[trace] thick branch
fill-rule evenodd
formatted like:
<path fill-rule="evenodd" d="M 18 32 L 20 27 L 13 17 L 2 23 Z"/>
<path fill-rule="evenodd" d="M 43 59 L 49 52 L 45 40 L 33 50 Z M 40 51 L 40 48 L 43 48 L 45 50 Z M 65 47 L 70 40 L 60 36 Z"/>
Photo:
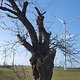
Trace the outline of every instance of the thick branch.
<path fill-rule="evenodd" d="M 25 2 L 24 5 L 23 12 L 20 11 L 14 0 L 8 0 L 11 4 L 14 10 L 14 7 L 17 12 L 11 10 L 5 7 L 0 7 L 1 10 L 10 12 L 17 16 L 19 19 L 24 25 L 28 31 L 29 32 L 32 43 L 32 44 L 34 48 L 35 51 L 37 46 L 38 48 L 38 42 L 36 33 L 33 26 L 32 25 L 29 21 L 24 14 L 26 13 L 26 9 L 28 4 L 28 2 Z"/>
<path fill-rule="evenodd" d="M 33 44 L 35 51 L 37 46 L 38 48 L 38 42 L 36 33 L 33 26 L 32 25 L 26 17 L 26 16 L 23 15 L 23 13 L 20 13 L 18 16 L 19 20 L 23 23 L 25 27 L 28 31 L 29 32 L 32 43 L 32 46 Z"/>
<path fill-rule="evenodd" d="M 44 27 L 43 20 L 44 22 L 44 17 L 42 13 L 41 15 L 41 12 L 37 9 L 39 8 L 35 7 L 36 11 L 37 11 L 38 15 L 36 22 L 38 26 L 39 32 L 39 43 L 41 46 L 42 42 L 42 38 L 45 38 L 46 31 Z"/>
<path fill-rule="evenodd" d="M 45 36 L 47 32 L 44 27 L 43 20 L 44 22 L 44 18 L 43 14 L 45 14 L 45 12 L 41 14 L 41 12 L 37 9 L 39 8 L 35 7 L 36 10 L 38 14 L 37 22 L 36 20 L 40 33 L 45 37 Z"/>
<path fill-rule="evenodd" d="M 46 11 L 42 13 L 41 14 L 37 7 L 35 7 L 36 10 L 39 16 L 41 16 L 45 14 L 46 12 Z"/>
<path fill-rule="evenodd" d="M 25 38 L 21 37 L 20 34 L 17 34 L 17 36 L 19 39 L 22 45 L 29 50 L 32 54 L 33 55 L 34 54 L 33 47 L 27 42 Z"/>
<path fill-rule="evenodd" d="M 28 2 L 24 2 L 23 11 L 23 12 L 20 11 L 14 0 L 9 0 L 10 4 L 11 2 L 12 7 L 16 9 L 18 14 L 19 15 L 17 15 L 19 19 L 24 25 L 28 31 L 30 35 L 32 43 L 34 47 L 35 50 L 38 45 L 38 42 L 36 33 L 32 25 L 29 21 L 24 14 L 26 13 L 26 9 L 28 4 Z"/>
<path fill-rule="evenodd" d="M 38 14 L 37 23 L 38 27 L 41 33 L 42 31 L 43 33 L 46 32 L 43 24 L 44 18 L 43 13 L 42 15 L 36 6 L 35 8 Z"/>
<path fill-rule="evenodd" d="M 49 53 L 49 49 L 50 37 L 51 34 L 46 31 L 44 27 L 43 20 L 44 22 L 44 16 L 42 15 L 46 13 L 44 12 L 45 13 L 41 13 L 37 7 L 35 7 L 36 10 L 38 14 L 37 22 L 36 20 L 38 26 L 39 32 L 39 42 L 41 47 L 38 48 L 41 50 L 42 50 L 42 54 L 44 57 Z M 47 49 L 47 53 L 46 51 Z M 42 40 L 43 40 L 43 41 L 42 42 Z M 46 53 L 45 54 L 45 52 L 46 52 Z"/>
<path fill-rule="evenodd" d="M 35 8 L 39 16 L 43 16 L 42 15 L 36 6 Z"/>
<path fill-rule="evenodd" d="M 17 5 L 16 6 L 15 0 L 8 0 L 12 6 L 12 8 L 18 12 L 21 12 Z"/>
<path fill-rule="evenodd" d="M 27 0 L 26 2 L 24 2 L 22 11 L 25 16 L 26 12 L 26 11 L 28 4 Z"/>

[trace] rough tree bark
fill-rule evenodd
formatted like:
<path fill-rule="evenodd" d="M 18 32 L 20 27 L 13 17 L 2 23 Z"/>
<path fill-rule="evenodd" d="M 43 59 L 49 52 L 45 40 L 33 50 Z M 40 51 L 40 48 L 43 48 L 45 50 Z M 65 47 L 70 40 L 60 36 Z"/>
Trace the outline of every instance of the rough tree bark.
<path fill-rule="evenodd" d="M 26 15 L 28 3 L 27 1 L 25 2 L 24 2 L 22 10 L 19 9 L 15 1 L 16 0 L 7 0 L 10 4 L 7 5 L 12 7 L 12 10 L 10 7 L 10 10 L 8 6 L 8 8 L 6 7 L 0 6 L 0 9 L 4 11 L 7 11 L 15 15 L 23 24 L 28 31 L 30 36 L 32 45 L 24 38 L 19 34 L 17 34 L 17 36 L 21 42 L 24 47 L 31 52 L 32 56 L 30 59 L 30 62 L 32 66 L 33 75 L 35 80 L 51 80 L 52 77 L 54 64 L 53 65 L 55 55 L 56 53 L 56 49 L 55 47 L 51 48 L 50 48 L 49 44 L 50 46 L 50 41 L 51 33 L 49 33 L 45 30 L 43 22 L 44 20 L 44 16 L 42 16 L 46 13 L 44 12 L 45 13 L 41 13 L 37 7 L 35 7 L 36 12 L 37 10 L 38 16 L 36 20 L 36 21 L 38 28 L 39 33 L 38 37 L 37 34 L 33 26 L 27 18 Z M 10 17 L 14 17 L 12 15 L 8 14 L 6 14 Z"/>

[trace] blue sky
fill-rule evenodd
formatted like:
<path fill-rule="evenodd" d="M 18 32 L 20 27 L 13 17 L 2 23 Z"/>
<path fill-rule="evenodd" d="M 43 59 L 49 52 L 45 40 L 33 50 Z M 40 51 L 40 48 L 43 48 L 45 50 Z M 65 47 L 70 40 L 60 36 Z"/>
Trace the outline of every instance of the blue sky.
<path fill-rule="evenodd" d="M 36 1 L 38 0 L 33 0 L 33 1 L 37 3 L 38 1 L 38 4 L 35 4 L 39 6 L 42 11 L 46 11 L 44 23 L 45 23 L 45 28 L 50 31 L 51 31 L 53 35 L 57 33 L 58 33 L 58 35 L 62 33 L 63 29 L 63 24 L 61 23 L 57 20 L 58 18 L 62 20 L 68 21 L 73 20 L 73 21 L 67 24 L 67 29 L 69 32 L 70 33 L 73 35 L 78 34 L 80 34 L 80 9 L 79 11 L 80 5 L 80 0 L 40 0 Z M 18 58 L 16 58 L 15 63 L 18 64 L 29 64 L 28 59 L 27 58 L 30 57 L 30 54 L 29 56 L 28 54 L 26 59 L 26 56 L 24 55 L 19 56 L 17 55 Z M 10 32 L 0 31 L 0 39 L 1 43 L 2 41 L 8 39 L 6 38 L 11 39 Z M 57 58 L 60 57 L 60 60 L 63 58 L 61 54 L 58 54 L 57 57 Z M 29 14 L 28 17 L 31 17 Z M 59 60 L 56 61 L 59 63 Z M 7 33 L 8 35 L 8 36 L 6 35 Z M 30 1 L 31 1 L 31 0 L 27 0 Z M 22 61 L 17 61 L 20 60 Z M 56 15 L 56 19 L 55 17 Z M 59 53 L 59 51 L 57 52 Z"/>
<path fill-rule="evenodd" d="M 80 18 L 80 13 L 79 9 L 80 5 L 80 1 L 78 0 L 52 0 L 52 2 L 47 10 L 46 17 L 48 20 L 48 17 L 51 22 L 53 21 L 54 22 L 53 26 L 54 26 L 55 29 L 56 27 L 55 31 L 58 27 L 58 29 L 63 28 L 61 26 L 63 25 L 57 21 L 54 17 L 55 15 L 58 19 L 59 18 L 66 21 L 73 20 L 75 20 L 75 17 L 76 18 Z M 67 30 L 73 33 L 80 33 L 80 29 L 79 24 L 80 26 L 80 20 L 77 20 L 67 24 Z M 51 3 L 49 2 L 51 1 L 46 1 L 47 4 Z"/>

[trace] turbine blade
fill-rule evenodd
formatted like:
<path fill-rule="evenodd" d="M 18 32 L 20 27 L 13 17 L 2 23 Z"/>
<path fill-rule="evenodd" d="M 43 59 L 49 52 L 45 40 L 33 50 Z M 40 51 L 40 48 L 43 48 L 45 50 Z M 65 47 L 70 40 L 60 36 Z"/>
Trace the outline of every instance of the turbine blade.
<path fill-rule="evenodd" d="M 60 21 L 62 23 L 64 23 L 64 21 L 60 19 L 57 20 Z"/>

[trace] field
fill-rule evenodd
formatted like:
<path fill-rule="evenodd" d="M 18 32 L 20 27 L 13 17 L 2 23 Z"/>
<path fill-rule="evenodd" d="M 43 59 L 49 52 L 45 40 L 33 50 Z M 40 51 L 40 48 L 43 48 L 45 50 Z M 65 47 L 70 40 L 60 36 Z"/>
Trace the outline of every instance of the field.
<path fill-rule="evenodd" d="M 0 68 L 0 80 L 34 80 L 31 72 L 31 67 L 21 67 L 23 68 L 19 67 L 17 68 L 16 69 L 16 73 L 15 70 L 13 70 L 6 68 Z M 54 70 L 52 80 L 80 80 L 80 69 L 69 69 L 65 71 L 61 68 L 54 68 Z M 16 74 L 19 73 L 19 75 Z"/>
<path fill-rule="evenodd" d="M 60 68 L 55 68 L 54 70 L 54 74 L 53 75 L 54 79 L 52 77 L 52 80 L 76 80 L 80 80 L 80 69 L 70 69 L 64 70 Z"/>

